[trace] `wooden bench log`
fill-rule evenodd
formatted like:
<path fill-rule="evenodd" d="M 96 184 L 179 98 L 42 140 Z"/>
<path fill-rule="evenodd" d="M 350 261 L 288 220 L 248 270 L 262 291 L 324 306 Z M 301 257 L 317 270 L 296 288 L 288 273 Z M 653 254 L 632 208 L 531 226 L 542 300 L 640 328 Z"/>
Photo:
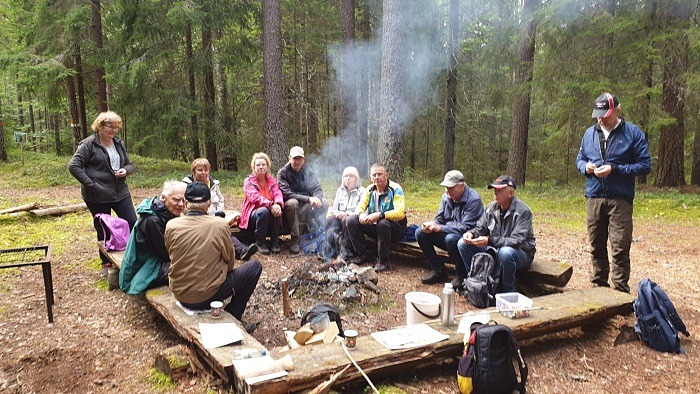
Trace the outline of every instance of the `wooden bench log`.
<path fill-rule="evenodd" d="M 490 317 L 499 323 L 511 327 L 517 338 L 522 340 L 597 322 L 619 314 L 631 313 L 634 296 L 607 288 L 601 287 L 581 290 L 576 290 L 534 298 L 534 306 L 544 309 L 531 311 L 531 315 L 526 318 L 512 320 L 493 312 Z M 360 336 L 357 340 L 357 349 L 350 353 L 366 373 L 376 376 L 394 373 L 399 374 L 405 373 L 412 368 L 434 364 L 437 360 L 458 356 L 463 351 L 463 335 L 456 332 L 457 327 L 442 327 L 439 322 L 427 323 L 439 332 L 450 335 L 449 339 L 429 346 L 400 350 L 389 350 L 368 335 Z M 338 343 L 289 350 L 286 354 L 290 355 L 296 367 L 287 377 L 254 385 L 244 385 L 244 393 L 265 393 L 269 394 L 295 392 L 312 388 L 324 381 L 332 374 L 344 369 L 350 362 Z M 338 378 L 338 384 L 363 378 L 355 368 L 350 368 Z M 456 323 L 460 320 L 461 316 L 457 316 Z M 278 355 L 273 350 L 273 358 Z"/>
<path fill-rule="evenodd" d="M 224 310 L 220 319 L 216 320 L 216 323 L 236 323 L 243 334 L 243 339 L 240 343 L 207 350 L 202 343 L 202 338 L 199 332 L 199 323 L 214 323 L 207 313 L 193 316 L 188 315 L 176 304 L 176 300 L 167 286 L 163 286 L 146 291 L 145 299 L 157 313 L 170 324 L 178 335 L 183 338 L 198 358 L 194 364 L 205 367 L 204 373 L 209 374 L 213 373 L 225 382 L 230 384 L 234 383 L 233 358 L 234 349 L 245 348 L 255 348 L 261 350 L 266 348 L 249 334 L 238 320 Z M 120 251 L 106 251 L 102 242 L 98 242 L 99 248 L 116 267 L 120 268 L 124 254 Z"/>
<path fill-rule="evenodd" d="M 573 273 L 573 268 L 571 264 L 561 261 L 538 259 L 536 258 L 528 271 L 523 273 L 519 274 L 519 279 L 532 283 L 549 285 L 557 287 L 564 287 L 569 281 Z M 408 242 L 404 241 L 390 244 L 392 251 L 409 256 L 413 258 L 421 259 L 425 258 L 417 242 Z M 450 261 L 447 252 L 441 249 L 435 248 L 437 254 L 439 258 L 448 263 L 455 264 Z"/>

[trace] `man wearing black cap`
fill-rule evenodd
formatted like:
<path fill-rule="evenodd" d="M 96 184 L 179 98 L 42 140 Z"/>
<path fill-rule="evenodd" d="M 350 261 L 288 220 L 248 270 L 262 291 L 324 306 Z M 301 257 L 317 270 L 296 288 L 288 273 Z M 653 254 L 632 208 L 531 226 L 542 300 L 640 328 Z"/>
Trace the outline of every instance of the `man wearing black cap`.
<path fill-rule="evenodd" d="M 248 301 L 256 286 L 262 270 L 261 264 L 255 260 L 251 260 L 235 268 L 235 252 L 231 241 L 228 223 L 220 218 L 207 214 L 211 197 L 208 185 L 200 182 L 195 182 L 188 185 L 185 192 L 188 211 L 185 216 L 170 220 L 166 225 L 165 244 L 172 263 L 169 274 L 169 286 L 175 297 L 186 308 L 198 310 L 208 309 L 211 301 L 223 301 L 225 310 L 233 315 L 236 319 L 241 320 Z M 247 331 L 251 332 L 257 325 L 242 323 Z"/>
<path fill-rule="evenodd" d="M 608 258 L 607 243 L 609 237 L 612 256 L 612 283 L 615 289 L 629 293 L 630 261 L 629 255 L 632 239 L 633 225 L 632 221 L 633 201 L 635 194 L 635 177 L 649 174 L 651 170 L 651 160 L 645 135 L 639 127 L 624 120 L 621 116 L 621 107 L 617 98 L 609 93 L 604 93 L 595 100 L 592 117 L 598 121 L 585 131 L 576 162 L 577 170 L 586 177 L 586 219 L 593 271 L 591 280 L 594 286 L 602 286 L 609 287 L 610 263 Z"/>
<path fill-rule="evenodd" d="M 458 242 L 466 231 L 472 229 L 484 211 L 483 204 L 477 191 L 468 187 L 462 173 L 457 170 L 451 170 L 446 173 L 440 185 L 445 187 L 445 192 L 442 197 L 438 211 L 433 221 L 425 222 L 415 233 L 416 240 L 431 265 L 431 272 L 420 280 L 424 284 L 444 283 L 447 279 L 444 262 L 438 259 L 434 248 L 437 247 L 447 251 L 450 259 L 456 266 L 456 277 L 453 281 L 453 287 L 460 288 L 467 275 L 464 264 L 457 248 Z"/>
<path fill-rule="evenodd" d="M 496 258 L 498 264 L 501 268 L 501 292 L 516 292 L 516 271 L 530 269 L 536 250 L 536 245 L 532 220 L 532 214 L 529 208 L 515 196 L 516 184 L 514 179 L 507 175 L 501 175 L 487 187 L 494 190 L 494 201 L 487 206 L 484 213 L 478 221 L 474 229 L 466 232 L 458 243 L 458 248 L 466 267 L 467 273 L 471 268 L 471 260 L 474 254 L 485 249 L 488 245 L 497 251 Z"/>

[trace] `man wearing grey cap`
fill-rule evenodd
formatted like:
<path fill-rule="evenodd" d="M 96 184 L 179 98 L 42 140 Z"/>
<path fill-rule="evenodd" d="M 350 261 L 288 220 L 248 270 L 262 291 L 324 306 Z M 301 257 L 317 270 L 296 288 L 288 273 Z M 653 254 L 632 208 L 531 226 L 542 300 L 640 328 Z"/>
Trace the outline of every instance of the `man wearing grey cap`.
<path fill-rule="evenodd" d="M 530 268 L 536 252 L 536 243 L 532 221 L 532 214 L 528 206 L 515 196 L 516 184 L 515 180 L 507 175 L 501 175 L 489 185 L 487 189 L 493 189 L 494 201 L 488 205 L 474 228 L 466 232 L 457 245 L 468 272 L 471 268 L 471 260 L 474 254 L 487 247 L 491 250 L 495 250 L 495 259 L 501 270 L 501 292 L 516 292 L 516 271 L 526 270 Z"/>
<path fill-rule="evenodd" d="M 250 298 L 256 286 L 262 271 L 262 265 L 254 259 L 235 267 L 235 252 L 230 237 L 230 229 L 227 222 L 218 217 L 207 214 L 211 201 L 209 185 L 199 182 L 195 182 L 188 185 L 185 192 L 188 210 L 186 216 L 172 219 L 167 223 L 165 233 L 165 245 L 171 260 L 171 266 L 169 274 L 169 286 L 174 296 L 184 307 L 197 310 L 208 309 L 211 301 L 223 301 L 225 310 L 241 321 L 246 331 L 251 332 L 258 325 L 245 323 L 241 319 Z"/>
<path fill-rule="evenodd" d="M 478 192 L 468 187 L 462 173 L 457 170 L 451 170 L 446 173 L 440 185 L 445 187 L 445 192 L 442 197 L 438 211 L 433 221 L 423 223 L 420 229 L 416 229 L 415 236 L 420 247 L 431 266 L 431 272 L 420 280 L 424 284 L 444 283 L 448 279 L 444 262 L 438 258 L 434 248 L 437 247 L 447 251 L 450 259 L 456 265 L 456 277 L 453 281 L 454 288 L 461 288 L 463 282 L 467 275 L 466 269 L 458 250 L 457 245 L 463 234 L 474 226 L 483 213 L 484 209 L 483 204 Z"/>
<path fill-rule="evenodd" d="M 320 182 L 312 170 L 305 165 L 304 149 L 299 146 L 295 146 L 290 149 L 289 162 L 278 171 L 277 178 L 279 187 L 283 195 L 284 205 L 284 213 L 286 224 L 290 228 L 291 242 L 289 250 L 291 254 L 300 254 L 300 222 L 305 222 L 308 228 L 316 228 L 324 223 L 329 204 L 323 197 L 323 193 Z"/>
<path fill-rule="evenodd" d="M 585 131 L 576 162 L 577 170 L 586 177 L 585 195 L 586 199 L 586 219 L 593 272 L 591 278 L 592 285 L 609 287 L 610 265 L 612 264 L 612 284 L 617 291 L 629 292 L 630 262 L 630 249 L 632 240 L 633 224 L 632 220 L 635 191 L 635 177 L 649 174 L 651 170 L 651 159 L 646 138 L 641 129 L 634 124 L 626 122 L 621 116 L 621 108 L 618 98 L 608 93 L 604 93 L 595 100 L 592 117 L 598 121 Z M 613 261 L 609 262 L 607 244 L 609 238 Z"/>

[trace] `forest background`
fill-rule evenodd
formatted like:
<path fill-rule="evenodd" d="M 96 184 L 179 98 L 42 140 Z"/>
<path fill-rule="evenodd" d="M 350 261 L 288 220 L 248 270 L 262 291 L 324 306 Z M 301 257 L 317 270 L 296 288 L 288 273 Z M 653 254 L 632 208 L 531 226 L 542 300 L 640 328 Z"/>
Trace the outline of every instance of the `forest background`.
<path fill-rule="evenodd" d="M 698 2 L 669 0 L 500 0 L 487 2 L 468 0 L 304 0 L 69 1 L 0 0 L 0 161 L 21 159 L 14 132 L 28 133 L 23 149 L 69 155 L 88 133 L 95 114 L 110 108 L 124 117 L 123 137 L 131 154 L 184 161 L 205 155 L 215 170 L 247 171 L 252 152 L 264 150 L 273 157 L 273 170 L 285 163 L 289 146 L 297 144 L 306 148 L 308 161 L 324 174 L 337 175 L 345 165 L 355 165 L 365 174 L 368 164 L 378 160 L 387 164 L 394 179 L 414 175 L 436 177 L 452 167 L 462 170 L 470 183 L 485 181 L 506 172 L 524 181 L 564 184 L 583 179 L 576 174 L 574 162 L 582 133 L 590 125 L 593 100 L 605 90 L 619 96 L 626 119 L 641 126 L 648 136 L 654 169 L 647 181 L 661 187 L 700 184 L 700 137 L 698 133 L 700 92 Z"/>

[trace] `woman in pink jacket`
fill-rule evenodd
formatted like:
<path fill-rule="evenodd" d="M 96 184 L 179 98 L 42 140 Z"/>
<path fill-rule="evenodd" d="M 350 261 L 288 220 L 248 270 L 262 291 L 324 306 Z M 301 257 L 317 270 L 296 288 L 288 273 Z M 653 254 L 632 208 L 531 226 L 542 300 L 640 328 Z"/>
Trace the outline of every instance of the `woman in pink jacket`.
<path fill-rule="evenodd" d="M 282 193 L 275 178 L 269 174 L 271 162 L 267 154 L 259 152 L 254 154 L 251 163 L 252 174 L 247 177 L 243 185 L 245 197 L 238 227 L 248 233 L 249 237 L 254 239 L 260 253 L 267 255 L 280 252 L 279 241 L 279 233 L 281 225 L 281 216 L 284 205 Z M 269 237 L 269 247 L 265 240 Z"/>

